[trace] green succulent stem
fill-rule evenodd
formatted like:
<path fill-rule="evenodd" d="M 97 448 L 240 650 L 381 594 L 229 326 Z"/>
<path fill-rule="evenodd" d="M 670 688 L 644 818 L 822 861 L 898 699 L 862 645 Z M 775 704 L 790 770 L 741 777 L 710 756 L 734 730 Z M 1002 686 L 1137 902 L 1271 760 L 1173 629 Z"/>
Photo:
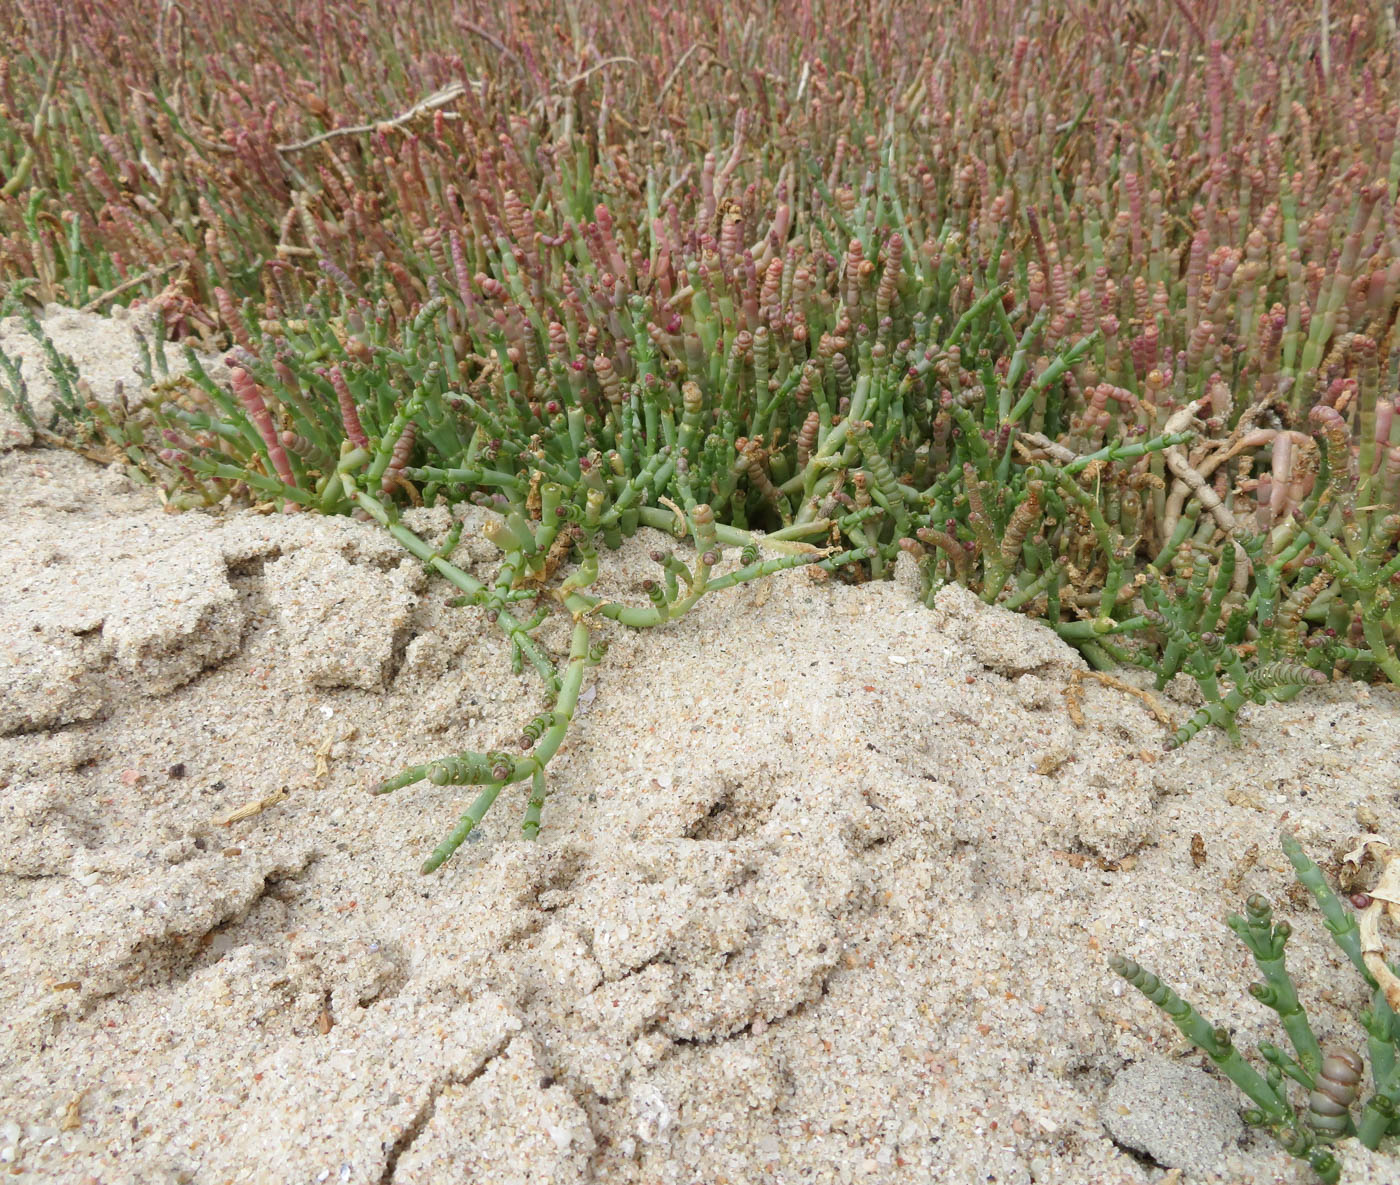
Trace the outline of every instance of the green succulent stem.
<path fill-rule="evenodd" d="M 1247 946 L 1264 977 L 1264 983 L 1251 989 L 1253 995 L 1276 1012 L 1297 1054 L 1301 1068 L 1308 1075 L 1316 1075 L 1322 1065 L 1323 1053 L 1297 995 L 1285 961 L 1285 945 L 1292 931 L 1286 922 L 1273 925 L 1271 907 L 1264 897 L 1254 895 L 1247 900 L 1245 915 L 1229 915 L 1227 924 Z"/>
<path fill-rule="evenodd" d="M 1223 1073 L 1251 1099 L 1263 1114 L 1265 1123 L 1283 1125 L 1293 1122 L 1293 1113 L 1286 1101 L 1239 1053 L 1231 1041 L 1227 1030 L 1210 1024 L 1161 980 L 1129 959 L 1114 955 L 1109 961 L 1110 967 L 1161 1009 L 1190 1041 L 1210 1057 Z"/>

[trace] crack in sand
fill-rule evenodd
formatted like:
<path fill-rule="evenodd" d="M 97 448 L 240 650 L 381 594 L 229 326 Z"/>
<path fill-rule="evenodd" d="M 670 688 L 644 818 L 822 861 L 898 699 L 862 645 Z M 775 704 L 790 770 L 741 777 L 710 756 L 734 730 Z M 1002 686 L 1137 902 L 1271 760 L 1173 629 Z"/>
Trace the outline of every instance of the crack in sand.
<path fill-rule="evenodd" d="M 413 1118 L 389 1148 L 384 1168 L 378 1180 L 378 1185 L 392 1185 L 401 1159 L 426 1130 L 434 1115 L 442 1092 L 451 1086 L 468 1087 L 484 1075 L 495 1060 L 502 1055 L 518 1033 L 506 1032 L 483 1055 L 477 1067 L 468 1075 L 455 1074 L 443 1075 L 432 1083 L 423 1102 L 419 1106 Z"/>

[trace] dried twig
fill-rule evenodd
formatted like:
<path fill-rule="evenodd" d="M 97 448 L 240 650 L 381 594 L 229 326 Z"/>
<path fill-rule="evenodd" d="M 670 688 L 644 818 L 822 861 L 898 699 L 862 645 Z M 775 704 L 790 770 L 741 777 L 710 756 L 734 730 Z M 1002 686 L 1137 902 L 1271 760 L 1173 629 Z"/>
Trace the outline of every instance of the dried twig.
<path fill-rule="evenodd" d="M 271 794 L 243 805 L 214 821 L 216 825 L 226 827 L 232 824 L 255 816 L 282 802 L 289 797 L 290 791 L 285 786 Z"/>
<path fill-rule="evenodd" d="M 470 22 L 463 20 L 458 23 L 465 30 L 484 40 L 499 52 L 510 59 L 518 66 L 524 67 L 520 58 L 502 42 L 486 30 Z"/>
<path fill-rule="evenodd" d="M 176 260 L 163 266 L 149 269 L 91 300 L 77 310 L 85 313 L 95 311 L 105 303 L 148 281 L 165 275 L 183 265 L 184 260 Z"/>
<path fill-rule="evenodd" d="M 696 42 L 681 57 L 668 75 L 659 89 L 653 105 L 654 113 L 659 113 L 664 97 L 679 75 L 682 69 L 693 53 L 700 49 L 704 49 L 713 55 L 715 50 L 704 42 Z"/>
<path fill-rule="evenodd" d="M 300 151 L 339 136 L 369 133 L 381 128 L 402 126 L 423 113 L 444 106 L 459 97 L 467 89 L 464 83 L 456 81 L 424 98 L 396 117 L 372 123 L 333 129 L 295 143 L 275 146 L 279 154 Z"/>
<path fill-rule="evenodd" d="M 1237 530 L 1237 524 L 1232 513 L 1202 475 L 1189 464 L 1184 448 L 1178 444 L 1164 450 L 1164 461 L 1174 476 L 1190 490 L 1227 536 L 1233 538 Z M 1166 422 L 1163 433 L 1172 434 L 1186 430 L 1194 417 L 1209 401 L 1208 397 L 1203 397 L 1176 411 Z M 1176 522 L 1169 518 L 1163 524 L 1163 534 L 1168 537 L 1175 528 Z"/>
<path fill-rule="evenodd" d="M 1075 727 L 1084 727 L 1085 718 L 1080 706 L 1083 695 L 1082 684 L 1085 679 L 1093 679 L 1103 684 L 1139 698 L 1144 701 L 1153 715 L 1164 727 L 1173 732 L 1176 726 L 1159 702 L 1151 693 L 1104 672 L 1089 670 L 1076 670 L 1071 674 L 1069 683 L 1063 692 L 1068 712 Z"/>
<path fill-rule="evenodd" d="M 567 80 L 561 81 L 560 85 L 566 88 L 572 87 L 579 82 L 583 81 L 599 70 L 616 63 L 627 63 L 638 65 L 636 59 L 625 55 L 617 55 L 602 60 L 588 69 L 576 74 Z"/>
<path fill-rule="evenodd" d="M 566 79 L 558 79 L 557 84 L 561 91 L 567 91 L 580 82 L 584 81 L 594 73 L 610 65 L 621 63 L 639 64 L 636 59 L 625 55 L 618 55 L 601 60 L 593 66 Z M 563 101 L 563 97 L 558 91 L 539 95 L 530 106 L 530 112 L 542 107 L 550 100 Z"/>

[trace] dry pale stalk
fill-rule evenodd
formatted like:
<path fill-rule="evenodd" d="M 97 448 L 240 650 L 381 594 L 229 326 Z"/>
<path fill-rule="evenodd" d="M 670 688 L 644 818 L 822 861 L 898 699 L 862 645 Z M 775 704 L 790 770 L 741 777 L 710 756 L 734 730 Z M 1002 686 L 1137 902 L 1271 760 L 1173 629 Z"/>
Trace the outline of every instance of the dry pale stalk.
<path fill-rule="evenodd" d="M 1400 1009 L 1400 980 L 1390 971 L 1385 954 L 1385 947 L 1380 935 L 1380 921 L 1385 914 L 1400 921 L 1400 855 L 1377 835 L 1363 836 L 1359 846 L 1344 857 L 1345 862 L 1360 864 L 1368 852 L 1381 863 L 1381 873 L 1378 882 L 1367 894 L 1372 900 L 1360 913 L 1358 923 L 1363 961 L 1382 990 L 1392 1010 Z"/>

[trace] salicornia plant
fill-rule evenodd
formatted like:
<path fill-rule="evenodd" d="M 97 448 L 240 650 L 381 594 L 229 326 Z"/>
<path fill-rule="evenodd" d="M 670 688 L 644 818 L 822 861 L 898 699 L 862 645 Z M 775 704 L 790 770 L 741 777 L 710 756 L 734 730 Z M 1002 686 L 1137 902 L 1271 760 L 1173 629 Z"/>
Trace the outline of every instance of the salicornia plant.
<path fill-rule="evenodd" d="M 0 383 L 35 432 L 124 464 L 176 509 L 244 504 L 376 518 L 495 621 L 544 685 L 531 754 L 469 754 L 420 769 L 485 787 L 474 821 L 505 784 L 529 782 L 534 800 L 573 711 L 566 694 L 580 658 L 548 655 L 535 637 L 546 613 L 567 613 L 587 630 L 673 621 L 701 595 L 779 567 L 816 561 L 843 579 L 880 578 L 911 564 L 927 602 L 949 581 L 1040 619 L 1096 667 L 1139 664 L 1162 686 L 1180 673 L 1195 679 L 1204 705 L 1166 741 L 1175 747 L 1211 725 L 1238 737 L 1240 709 L 1340 677 L 1400 682 L 1400 210 L 1400 79 L 1388 64 L 1397 32 L 1372 13 L 1323 36 L 1309 4 L 1219 4 L 1208 27 L 1179 4 L 1148 6 L 1129 27 L 997 1 L 939 9 L 888 0 L 868 19 L 901 35 L 870 38 L 857 15 L 778 5 L 749 17 L 713 0 L 668 11 L 508 5 L 474 15 L 444 0 L 356 7 L 298 0 L 288 20 L 263 20 L 257 5 L 215 4 L 194 29 L 177 6 L 86 0 L 80 23 L 56 0 L 0 12 L 0 102 L 0 271 L 13 309 L 55 299 L 95 308 L 141 296 L 155 312 L 140 391 L 92 393 L 54 356 L 54 416 L 40 424 L 18 368 L 0 362 Z M 482 582 L 403 529 L 403 506 L 468 501 L 498 510 L 499 574 Z M 599 602 L 589 591 L 598 555 L 644 524 L 694 544 L 685 555 L 666 550 L 634 606 Z M 231 379 L 165 371 L 165 340 L 225 351 Z"/>
<path fill-rule="evenodd" d="M 1331 1145 L 1342 1137 L 1355 1136 L 1366 1148 L 1377 1149 L 1385 1137 L 1400 1134 L 1400 1036 L 1400 982 L 1387 964 L 1378 935 L 1379 913 L 1397 909 L 1390 899 L 1400 885 L 1400 865 L 1386 844 L 1367 844 L 1380 850 L 1384 867 L 1375 897 L 1361 893 L 1352 898 L 1363 920 L 1328 885 L 1322 873 L 1293 837 L 1285 835 L 1281 842 L 1300 883 L 1311 892 L 1323 914 L 1325 927 L 1367 983 L 1372 1003 L 1359 1017 L 1367 1038 L 1365 1061 L 1355 1050 L 1338 1045 L 1324 1049 L 1313 1030 L 1285 961 L 1285 946 L 1293 931 L 1287 921 L 1274 923 L 1269 902 L 1258 894 L 1249 898 L 1243 915 L 1231 915 L 1226 921 L 1249 950 L 1263 978 L 1250 986 L 1250 994 L 1277 1014 L 1293 1052 L 1262 1042 L 1258 1051 L 1268 1066 L 1262 1074 L 1237 1051 L 1226 1028 L 1211 1025 L 1159 978 L 1124 956 L 1112 957 L 1110 967 L 1155 1003 L 1194 1045 L 1203 1051 L 1254 1105 L 1244 1114 L 1247 1122 L 1268 1129 L 1289 1152 L 1308 1161 L 1325 1183 L 1338 1182 L 1342 1166 Z M 1298 1106 L 1290 1096 L 1289 1079 L 1306 1091 L 1306 1108 Z M 1371 1092 L 1362 1099 L 1365 1062 L 1371 1067 Z M 1364 858 L 1364 847 L 1351 856 Z"/>

